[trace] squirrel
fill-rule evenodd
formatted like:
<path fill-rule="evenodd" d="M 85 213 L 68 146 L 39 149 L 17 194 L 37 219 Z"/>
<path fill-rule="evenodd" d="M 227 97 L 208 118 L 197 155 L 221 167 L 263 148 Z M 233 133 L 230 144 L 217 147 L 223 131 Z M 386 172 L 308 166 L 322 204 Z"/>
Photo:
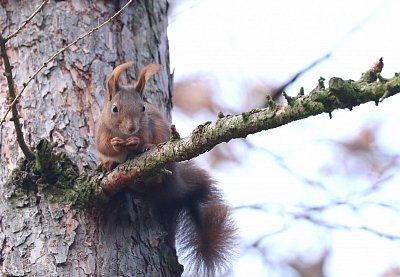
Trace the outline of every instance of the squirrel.
<path fill-rule="evenodd" d="M 185 256 L 183 260 L 189 264 L 189 271 L 193 272 L 198 276 L 215 276 L 223 271 L 229 265 L 236 239 L 236 229 L 231 218 L 230 209 L 224 202 L 219 191 L 216 187 L 216 183 L 205 170 L 198 168 L 192 161 L 177 163 L 172 163 L 166 166 L 171 173 L 164 176 L 146 187 L 143 197 L 152 204 L 160 220 L 167 230 L 168 236 L 168 243 L 175 249 L 175 240 Z M 144 67 L 138 75 L 137 80 L 133 85 L 124 85 L 119 82 L 121 74 L 130 67 L 133 63 L 124 63 L 114 69 L 107 81 L 105 103 L 101 115 L 95 141 L 102 165 L 111 170 L 128 159 L 134 157 L 160 143 L 168 141 L 171 136 L 170 125 L 156 107 L 147 102 L 143 94 L 146 83 L 151 76 L 158 72 L 161 66 L 156 64 L 151 64 Z"/>

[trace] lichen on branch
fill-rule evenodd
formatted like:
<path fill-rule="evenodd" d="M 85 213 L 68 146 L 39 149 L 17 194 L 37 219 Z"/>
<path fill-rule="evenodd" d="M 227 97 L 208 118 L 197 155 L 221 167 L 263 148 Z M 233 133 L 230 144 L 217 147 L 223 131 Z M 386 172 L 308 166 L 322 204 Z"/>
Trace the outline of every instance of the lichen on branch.
<path fill-rule="evenodd" d="M 270 103 L 267 108 L 255 109 L 239 115 L 220 117 L 214 122 L 207 122 L 197 127 L 190 136 L 182 139 L 176 138 L 162 144 L 138 157 L 119 166 L 103 178 L 100 186 L 107 192 L 112 194 L 130 184 L 131 189 L 137 179 L 161 170 L 167 163 L 188 160 L 208 151 L 217 145 L 235 138 L 244 138 L 251 134 L 271 129 L 305 118 L 324 113 L 330 113 L 337 109 L 350 109 L 361 104 L 373 101 L 377 104 L 385 98 L 392 96 L 400 92 L 400 75 L 396 74 L 392 79 L 384 79 L 380 77 L 380 72 L 384 63 L 380 60 L 380 67 L 377 71 L 375 64 L 358 81 L 346 80 L 335 77 L 329 80 L 329 87 L 325 88 L 322 78 L 317 87 L 305 96 L 303 92 L 295 97 L 286 96 L 287 104 L 278 106 Z"/>

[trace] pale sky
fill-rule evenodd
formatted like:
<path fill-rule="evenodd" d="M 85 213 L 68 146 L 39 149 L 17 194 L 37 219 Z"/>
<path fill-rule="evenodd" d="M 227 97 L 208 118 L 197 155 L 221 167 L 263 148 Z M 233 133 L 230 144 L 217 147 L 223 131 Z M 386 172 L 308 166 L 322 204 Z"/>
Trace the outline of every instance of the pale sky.
<path fill-rule="evenodd" d="M 333 56 L 310 71 L 288 89 L 289 94 L 296 94 L 302 85 L 307 93 L 315 86 L 320 75 L 328 79 L 335 76 L 355 80 L 377 60 L 383 56 L 385 65 L 382 76 L 392 77 L 395 71 L 400 72 L 399 36 L 397 29 L 400 25 L 400 1 L 355 0 L 351 1 L 278 1 L 186 0 L 172 13 L 168 31 L 170 43 L 171 69 L 175 69 L 175 79 L 179 80 L 194 73 L 209 73 L 217 78 L 220 91 L 217 97 L 234 106 L 243 101 L 240 89 L 242 84 L 249 81 L 263 79 L 277 85 L 331 50 Z M 319 205 L 329 200 L 324 192 L 304 184 L 297 176 L 321 180 L 321 167 L 335 157 L 329 140 L 339 140 L 353 137 L 362 126 L 376 122 L 382 122 L 379 139 L 389 152 L 400 153 L 399 115 L 397 111 L 400 104 L 399 96 L 394 96 L 376 107 L 372 103 L 361 106 L 352 111 L 334 111 L 332 121 L 325 114 L 249 137 L 249 141 L 284 158 L 292 173 L 282 168 L 266 151 L 244 151 L 240 143 L 235 144 L 236 150 L 243 154 L 243 165 L 228 165 L 213 174 L 221 185 L 230 204 L 235 207 L 244 204 L 267 203 L 271 213 L 240 211 L 235 214 L 243 237 L 243 244 L 251 243 L 263 234 L 277 232 L 289 223 L 287 231 L 269 237 L 264 241 L 268 248 L 268 259 L 275 261 L 291 258 L 304 254 L 310 259 L 316 258 L 325 245 L 332 248 L 324 273 L 331 277 L 352 276 L 376 277 L 393 264 L 399 266 L 400 243 L 386 240 L 362 231 L 328 231 L 303 223 L 294 224 L 287 214 L 297 211 L 295 206 L 300 204 Z M 355 226 L 366 225 L 394 234 L 400 234 L 400 215 L 378 207 L 370 207 L 357 214 L 344 207 L 339 207 L 326 214 L 326 218 L 333 222 Z M 287 272 L 267 271 L 263 261 L 255 251 L 243 252 L 235 264 L 233 276 L 286 276 Z M 324 179 L 324 183 L 340 200 L 345 198 L 350 186 L 365 186 L 369 183 L 342 177 Z M 175 112 L 173 120 L 181 134 L 187 134 L 203 121 L 216 119 L 210 115 L 195 119 L 186 119 Z M 379 197 L 400 207 L 398 176 L 390 181 L 382 193 L 370 197 Z"/>

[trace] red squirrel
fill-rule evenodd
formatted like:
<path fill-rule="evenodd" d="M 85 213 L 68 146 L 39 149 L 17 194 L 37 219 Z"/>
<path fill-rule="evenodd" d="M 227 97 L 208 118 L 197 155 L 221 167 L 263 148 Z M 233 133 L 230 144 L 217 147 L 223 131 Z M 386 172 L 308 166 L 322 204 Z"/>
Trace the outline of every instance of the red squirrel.
<path fill-rule="evenodd" d="M 230 216 L 230 209 L 223 201 L 214 181 L 206 171 L 197 167 L 192 162 L 171 163 L 167 167 L 172 173 L 164 176 L 146 187 L 144 197 L 154 205 L 156 212 L 169 234 L 168 241 L 173 248 L 175 244 L 175 233 L 177 232 L 176 239 L 192 272 L 197 276 L 215 276 L 220 273 L 229 265 L 236 239 L 236 230 Z M 147 150 L 157 144 L 169 140 L 171 135 L 170 125 L 157 108 L 146 101 L 143 95 L 144 88 L 148 79 L 160 69 L 160 65 L 150 64 L 142 69 L 133 85 L 123 85 L 119 83 L 120 76 L 132 63 L 124 63 L 115 68 L 108 79 L 105 103 L 102 112 L 96 136 L 96 146 L 101 162 L 107 169 L 111 170 L 121 163 Z"/>

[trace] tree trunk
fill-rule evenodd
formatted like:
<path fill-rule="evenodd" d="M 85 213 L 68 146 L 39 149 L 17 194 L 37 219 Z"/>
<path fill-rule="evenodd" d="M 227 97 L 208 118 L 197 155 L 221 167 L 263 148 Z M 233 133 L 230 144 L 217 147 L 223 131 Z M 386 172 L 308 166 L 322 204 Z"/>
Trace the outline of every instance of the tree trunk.
<path fill-rule="evenodd" d="M 55 180 L 40 176 L 24 162 L 16 162 L 21 157 L 12 122 L 7 121 L 0 128 L 0 198 L 0 261 L 2 274 L 8 276 L 179 276 L 182 271 L 174 250 L 168 246 L 165 231 L 154 218 L 148 205 L 129 192 L 120 192 L 105 208 L 77 208 L 63 201 L 63 190 L 72 180 Z M 55 142 L 60 151 L 65 152 L 75 165 L 68 169 L 79 171 L 95 168 L 98 162 L 94 146 L 95 125 L 104 99 L 106 78 L 115 66 L 126 61 L 134 61 L 133 77 L 142 66 L 151 63 L 160 63 L 164 67 L 149 83 L 146 90 L 147 98 L 162 109 L 169 118 L 171 83 L 169 64 L 167 32 L 167 1 L 133 1 L 118 17 L 57 57 L 26 89 L 18 106 L 25 138 L 28 144 L 34 146 L 42 137 Z M 7 52 L 13 66 L 13 74 L 17 92 L 39 66 L 54 53 L 72 41 L 112 16 L 126 2 L 106 1 L 73 0 L 69 1 L 50 1 L 19 34 L 7 42 Z M 39 5 L 41 1 L 9 1 L 0 1 L 0 24 L 2 35 L 6 37 L 19 27 Z M 7 99 L 7 85 L 5 77 L 0 75 L 0 116 L 3 116 L 9 103 Z M 19 171 L 10 179 L 11 171 L 18 167 Z"/>

